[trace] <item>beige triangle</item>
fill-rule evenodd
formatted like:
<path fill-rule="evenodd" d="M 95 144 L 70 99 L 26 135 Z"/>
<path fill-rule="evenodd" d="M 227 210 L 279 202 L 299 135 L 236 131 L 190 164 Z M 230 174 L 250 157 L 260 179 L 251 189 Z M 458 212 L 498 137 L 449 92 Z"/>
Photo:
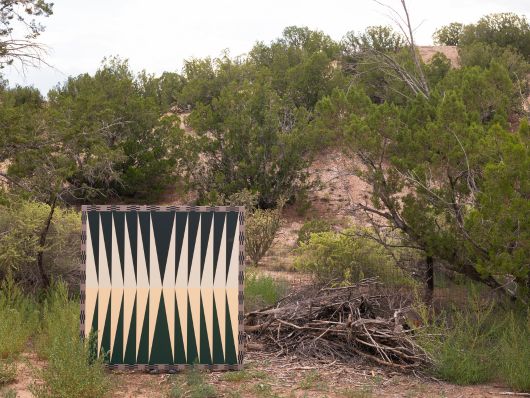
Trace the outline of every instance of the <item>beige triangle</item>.
<path fill-rule="evenodd" d="M 205 257 L 205 261 L 201 283 L 201 291 L 205 321 L 210 351 L 210 356 L 213 357 L 213 223 L 212 221 L 209 235 L 208 244 Z"/>
<path fill-rule="evenodd" d="M 95 259 L 93 250 L 91 232 L 88 224 L 86 227 L 86 247 L 85 251 L 86 255 L 86 269 L 85 292 L 85 335 L 88 339 L 91 330 L 98 293 L 98 283 L 96 269 Z"/>
<path fill-rule="evenodd" d="M 137 288 L 136 293 L 137 306 L 136 317 L 136 356 L 138 355 L 143 325 L 146 311 L 147 303 L 149 295 L 149 288 Z"/>
<path fill-rule="evenodd" d="M 138 355 L 141 336 L 145 315 L 149 293 L 149 281 L 147 273 L 147 268 L 145 259 L 145 255 L 141 231 L 139 216 L 137 222 L 137 281 L 136 298 L 137 302 L 136 321 L 136 355 Z"/>
<path fill-rule="evenodd" d="M 179 314 L 179 318 L 183 342 L 185 357 L 187 362 L 187 317 L 188 313 L 187 308 L 187 289 L 176 288 L 175 293 Z"/>
<path fill-rule="evenodd" d="M 120 262 L 114 218 L 114 215 L 112 218 L 112 232 L 111 236 L 112 248 L 112 277 L 111 300 L 111 306 L 110 349 L 111 358 L 114 348 L 114 344 L 116 336 L 120 313 L 123 294 L 123 282 Z"/>
<path fill-rule="evenodd" d="M 179 314 L 180 325 L 181 329 L 185 354 L 186 359 L 187 361 L 187 314 L 188 316 L 187 299 L 188 273 L 188 223 L 186 223 L 183 240 L 175 286 L 175 293 Z"/>
<path fill-rule="evenodd" d="M 174 219 L 168 254 L 163 285 L 163 292 L 166 315 L 171 347 L 171 353 L 174 354 L 174 336 L 175 302 L 174 296 L 175 286 L 175 240 L 176 228 L 175 221 Z"/>
<path fill-rule="evenodd" d="M 124 257 L 124 318 L 123 341 L 123 359 L 125 356 L 132 317 L 136 292 L 136 284 L 134 272 L 133 260 L 128 231 L 127 219 L 125 217 L 125 230 Z M 130 342 L 130 344 L 134 344 L 136 342 Z"/>
<path fill-rule="evenodd" d="M 111 292 L 111 288 L 105 287 L 100 287 L 98 293 L 98 352 L 98 356 L 101 351 L 102 339 L 106 321 L 108 305 L 109 303 Z"/>
<path fill-rule="evenodd" d="M 158 313 L 160 302 L 162 288 L 156 287 L 154 288 L 150 288 L 149 293 L 149 337 L 148 358 L 150 359 L 155 330 Z"/>
<path fill-rule="evenodd" d="M 238 288 L 239 284 L 238 276 L 239 270 L 239 224 L 238 222 L 235 231 L 234 242 L 230 261 L 230 265 L 229 267 L 227 280 L 226 284 L 227 288 Z"/>
<path fill-rule="evenodd" d="M 109 299 L 110 301 L 111 285 L 108 263 L 101 221 L 100 219 L 99 230 L 99 280 L 98 303 L 98 356 L 101 351 L 103 333 L 105 326 L 108 307 Z"/>
<path fill-rule="evenodd" d="M 223 286 L 223 288 L 213 288 L 214 294 L 216 307 L 220 333 L 222 348 L 223 352 L 223 356 L 226 356 L 225 346 L 226 330 L 225 321 L 226 323 L 226 290 Z"/>
<path fill-rule="evenodd" d="M 239 306 L 238 297 L 239 289 L 227 288 L 226 291 L 228 303 L 228 309 L 230 312 L 231 323 L 232 331 L 232 335 L 234 336 L 234 340 L 236 355 L 238 352 L 238 321 L 239 309 L 238 311 Z"/>
<path fill-rule="evenodd" d="M 200 288 L 188 288 L 188 297 L 190 305 L 191 315 L 193 326 L 198 355 L 200 355 L 200 345 L 201 347 L 200 333 Z"/>
<path fill-rule="evenodd" d="M 188 284 L 188 297 L 190 305 L 191 315 L 195 337 L 197 348 L 197 352 L 200 356 L 200 348 L 201 344 L 200 337 L 200 273 L 201 227 L 201 225 L 199 221 L 199 226 L 197 230 L 197 235 L 195 240 L 195 244 Z"/>

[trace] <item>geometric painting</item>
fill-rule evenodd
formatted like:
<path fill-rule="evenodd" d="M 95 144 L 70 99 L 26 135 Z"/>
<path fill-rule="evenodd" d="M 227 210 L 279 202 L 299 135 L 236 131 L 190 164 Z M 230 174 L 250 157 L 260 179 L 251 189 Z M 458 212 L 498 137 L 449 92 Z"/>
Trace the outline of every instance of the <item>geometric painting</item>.
<path fill-rule="evenodd" d="M 240 369 L 243 359 L 244 338 L 243 325 L 244 212 L 243 207 L 101 205 L 82 207 L 82 240 L 81 337 L 90 338 L 98 355 L 103 355 L 110 368 L 125 369 L 179 370 L 191 365 L 213 369 Z"/>

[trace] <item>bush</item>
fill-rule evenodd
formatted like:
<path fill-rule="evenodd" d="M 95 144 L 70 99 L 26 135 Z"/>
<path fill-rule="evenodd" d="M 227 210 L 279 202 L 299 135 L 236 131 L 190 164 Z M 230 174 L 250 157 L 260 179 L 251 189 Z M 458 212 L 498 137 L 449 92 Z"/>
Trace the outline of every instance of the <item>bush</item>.
<path fill-rule="evenodd" d="M 245 278 L 245 287 L 244 292 L 246 309 L 251 311 L 276 304 L 282 297 L 284 297 L 288 289 L 287 283 L 284 281 L 278 281 L 269 276 L 250 271 L 248 272 Z"/>
<path fill-rule="evenodd" d="M 328 283 L 346 284 L 370 277 L 379 277 L 381 281 L 394 285 L 399 284 L 410 285 L 414 281 L 406 275 L 403 270 L 395 266 L 392 256 L 384 250 L 382 246 L 370 239 L 359 235 L 359 231 L 354 228 L 350 228 L 340 232 L 323 232 L 311 234 L 308 241 L 302 244 L 297 250 L 298 254 L 295 260 L 295 267 L 303 271 L 310 272 L 319 282 Z"/>
<path fill-rule="evenodd" d="M 503 329 L 499 343 L 498 349 L 496 350 L 497 354 L 496 368 L 501 379 L 511 388 L 522 391 L 530 392 L 530 318 L 518 316 L 513 313 L 508 313 L 507 318 L 506 325 Z"/>
<path fill-rule="evenodd" d="M 423 329 L 418 329 L 418 336 L 420 343 L 432 357 L 434 361 L 433 371 L 436 376 L 457 384 L 472 384 L 501 381 L 511 388 L 522 391 L 530 391 L 530 348 L 528 343 L 530 339 L 530 326 L 527 318 L 521 315 L 521 311 L 497 311 L 492 304 L 487 305 L 481 304 L 479 298 L 472 298 L 468 307 L 464 311 L 455 309 L 449 314 L 445 313 L 441 315 L 443 321 L 429 324 Z"/>
<path fill-rule="evenodd" d="M 276 209 L 258 209 L 252 214 L 247 217 L 245 225 L 245 251 L 251 260 L 252 264 L 256 266 L 269 249 L 273 242 L 281 222 L 281 208 Z"/>
<path fill-rule="evenodd" d="M 44 382 L 43 384 L 34 384 L 31 389 L 34 395 L 39 398 L 44 397 L 64 398 L 71 397 L 105 397 L 110 386 L 104 371 L 102 357 L 94 361 L 88 341 L 84 342 L 79 337 L 79 302 L 68 299 L 68 291 L 64 283 L 57 283 L 50 290 L 43 306 L 42 330 L 36 340 L 36 346 L 39 356 L 47 359 L 49 364 L 43 369 L 37 371 L 36 377 Z"/>
<path fill-rule="evenodd" d="M 300 245 L 309 241 L 311 234 L 315 233 L 326 232 L 331 230 L 331 225 L 328 221 L 320 219 L 313 219 L 315 220 L 310 220 L 304 223 L 300 229 L 298 233 L 298 237 L 297 241 L 298 245 Z"/>
<path fill-rule="evenodd" d="M 38 313 L 35 303 L 24 295 L 10 276 L 4 280 L 0 286 L 0 360 L 5 362 L 0 363 L 0 373 L 7 372 L 11 367 L 10 361 L 25 349 L 27 341 L 36 329 L 38 324 Z M 0 379 L 4 378 L 0 375 Z"/>
<path fill-rule="evenodd" d="M 41 277 L 36 266 L 37 255 L 40 248 L 39 241 L 39 236 L 44 226 L 50 211 L 50 206 L 42 203 L 23 201 L 9 206 L 0 206 L 0 279 L 9 274 L 26 290 L 34 290 L 41 285 Z M 52 220 L 44 249 L 44 265 L 47 275 L 63 279 L 69 284 L 77 286 L 79 279 L 78 266 L 80 259 L 80 249 L 81 215 L 75 211 L 56 208 Z"/>

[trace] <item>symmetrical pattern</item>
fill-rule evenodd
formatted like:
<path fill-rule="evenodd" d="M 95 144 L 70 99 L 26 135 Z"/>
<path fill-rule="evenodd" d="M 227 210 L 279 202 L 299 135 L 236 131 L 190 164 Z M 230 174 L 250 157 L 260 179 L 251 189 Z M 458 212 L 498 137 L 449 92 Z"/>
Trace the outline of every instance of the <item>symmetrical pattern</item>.
<path fill-rule="evenodd" d="M 112 368 L 180 368 L 192 364 L 214 368 L 239 368 L 243 359 L 243 310 L 244 218 L 242 207 L 144 206 L 83 206 L 83 283 L 81 287 L 81 336 L 88 336 L 93 332 L 99 354 L 103 354 Z"/>

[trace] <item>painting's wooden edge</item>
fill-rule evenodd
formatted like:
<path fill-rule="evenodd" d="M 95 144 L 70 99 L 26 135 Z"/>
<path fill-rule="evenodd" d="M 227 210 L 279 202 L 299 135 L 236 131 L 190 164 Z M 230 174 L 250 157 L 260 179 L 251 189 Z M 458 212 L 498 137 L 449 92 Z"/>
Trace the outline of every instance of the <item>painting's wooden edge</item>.
<path fill-rule="evenodd" d="M 221 212 L 233 211 L 245 214 L 244 213 L 244 206 L 204 206 L 182 205 L 138 205 L 130 204 L 128 205 L 81 205 L 82 212 L 93 211 L 162 211 L 201 212 Z"/>
<path fill-rule="evenodd" d="M 239 235 L 240 246 L 238 278 L 239 283 L 238 334 L 238 344 L 239 348 L 238 357 L 238 363 L 233 365 L 225 364 L 197 364 L 193 365 L 185 364 L 136 364 L 132 365 L 122 364 L 105 364 L 106 368 L 110 370 L 124 371 L 128 370 L 165 372 L 185 370 L 192 367 L 200 369 L 217 371 L 238 370 L 242 370 L 245 353 L 245 343 L 246 337 L 244 331 L 244 282 L 245 260 L 245 230 L 244 226 L 245 212 L 244 206 L 183 206 L 185 205 L 171 206 L 133 205 L 82 205 L 81 210 L 82 223 L 81 234 L 81 257 L 80 270 L 81 274 L 80 293 L 80 334 L 81 338 L 85 339 L 85 298 L 86 276 L 86 243 L 87 211 L 180 211 L 189 212 L 194 211 L 203 212 L 216 211 L 220 212 L 235 211 L 239 213 Z"/>

